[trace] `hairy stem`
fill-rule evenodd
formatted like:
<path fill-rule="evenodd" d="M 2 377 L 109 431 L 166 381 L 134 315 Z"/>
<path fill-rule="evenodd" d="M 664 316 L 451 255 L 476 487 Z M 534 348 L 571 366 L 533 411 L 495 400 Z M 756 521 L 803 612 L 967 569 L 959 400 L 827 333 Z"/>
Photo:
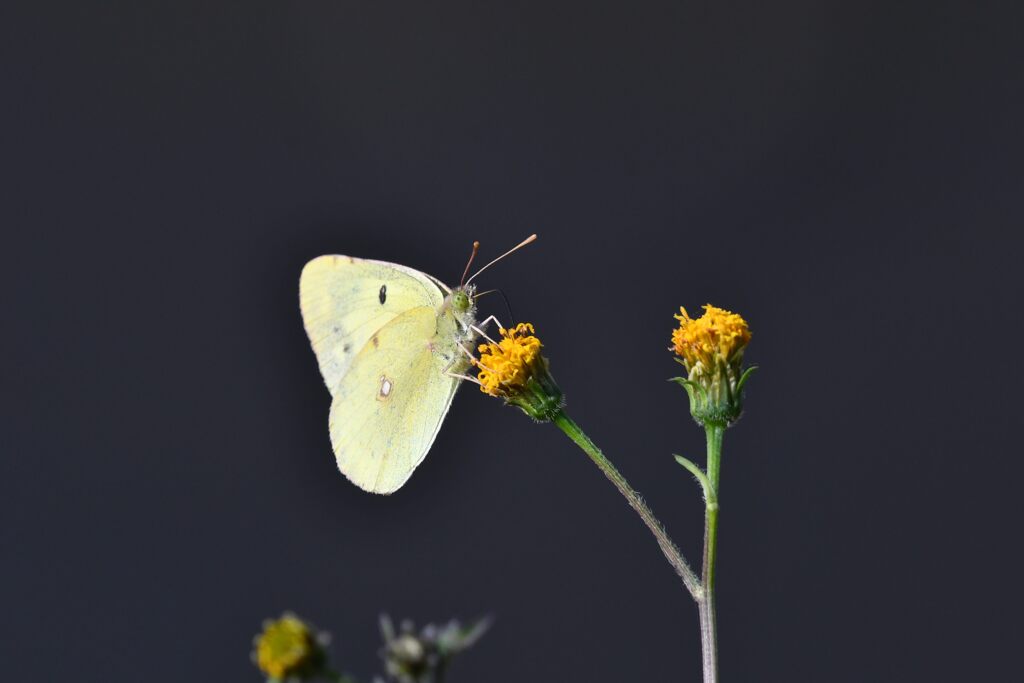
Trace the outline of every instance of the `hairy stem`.
<path fill-rule="evenodd" d="M 638 493 L 632 489 L 624 477 L 583 432 L 575 422 L 559 409 L 552 417 L 552 422 L 557 426 L 584 451 L 626 499 L 630 506 L 638 513 L 642 520 L 655 537 L 666 558 L 680 577 L 693 598 L 700 603 L 703 597 L 703 589 L 700 581 L 668 534 Z"/>
<path fill-rule="evenodd" d="M 720 481 L 721 449 L 725 426 L 708 423 L 706 427 L 707 451 L 707 477 L 709 485 L 706 492 L 705 540 L 702 573 L 702 599 L 698 601 L 700 620 L 702 644 L 703 677 L 704 683 L 718 683 L 718 668 L 715 593 L 715 565 L 717 553 L 717 532 L 719 505 L 718 500 Z"/>

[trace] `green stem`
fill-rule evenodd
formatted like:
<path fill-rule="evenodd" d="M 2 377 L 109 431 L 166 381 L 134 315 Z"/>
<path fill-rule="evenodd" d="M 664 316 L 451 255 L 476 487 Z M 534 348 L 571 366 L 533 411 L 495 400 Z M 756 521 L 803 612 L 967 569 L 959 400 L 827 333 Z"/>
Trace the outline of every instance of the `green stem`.
<path fill-rule="evenodd" d="M 701 629 L 703 661 L 703 674 L 705 683 L 718 683 L 717 636 L 715 598 L 715 565 L 717 554 L 717 533 L 719 506 L 718 502 L 721 460 L 721 449 L 725 425 L 707 423 L 705 427 L 707 443 L 707 476 L 709 485 L 706 495 L 705 538 L 702 575 L 702 599 L 698 601 Z"/>
<path fill-rule="evenodd" d="M 673 542 L 657 519 L 638 493 L 632 489 L 626 480 L 583 431 L 559 408 L 552 416 L 552 422 L 560 428 L 566 435 L 584 451 L 626 499 L 629 504 L 638 514 L 655 537 L 664 555 L 680 577 L 687 589 L 697 602 L 702 603 L 703 589 L 699 579 L 694 573 L 678 548 Z"/>

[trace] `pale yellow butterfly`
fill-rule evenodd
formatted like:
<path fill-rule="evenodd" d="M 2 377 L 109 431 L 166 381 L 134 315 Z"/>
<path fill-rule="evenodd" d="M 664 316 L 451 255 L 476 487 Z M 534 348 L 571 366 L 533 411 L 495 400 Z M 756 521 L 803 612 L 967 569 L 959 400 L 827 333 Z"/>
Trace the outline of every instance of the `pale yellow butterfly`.
<path fill-rule="evenodd" d="M 402 265 L 338 255 L 319 256 L 305 265 L 300 278 L 300 304 L 303 320 L 325 382 L 333 397 L 329 422 L 330 436 L 338 467 L 347 478 L 366 491 L 388 495 L 402 486 L 422 461 L 434 441 L 458 387 L 470 367 L 473 342 L 481 332 L 476 323 L 475 288 L 470 282 L 492 264 L 537 238 L 534 234 L 466 279 L 469 262 L 460 285 L 453 290 L 434 277 Z"/>

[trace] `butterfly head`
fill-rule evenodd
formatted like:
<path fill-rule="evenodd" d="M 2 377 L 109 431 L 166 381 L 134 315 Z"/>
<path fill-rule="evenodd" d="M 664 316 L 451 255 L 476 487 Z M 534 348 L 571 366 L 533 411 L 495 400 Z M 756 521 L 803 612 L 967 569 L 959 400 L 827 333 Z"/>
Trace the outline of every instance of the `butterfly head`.
<path fill-rule="evenodd" d="M 464 313 L 470 310 L 473 306 L 471 295 L 472 295 L 472 285 L 457 289 L 451 293 L 451 304 L 456 313 Z"/>
<path fill-rule="evenodd" d="M 446 298 L 445 305 L 464 329 L 467 329 L 475 323 L 476 307 L 474 301 L 475 285 L 462 285 L 452 291 Z"/>

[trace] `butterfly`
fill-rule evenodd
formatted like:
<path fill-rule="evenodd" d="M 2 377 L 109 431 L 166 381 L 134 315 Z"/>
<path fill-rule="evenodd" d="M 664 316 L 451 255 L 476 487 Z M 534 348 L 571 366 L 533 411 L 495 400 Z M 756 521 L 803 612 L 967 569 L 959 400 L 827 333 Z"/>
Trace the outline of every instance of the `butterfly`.
<path fill-rule="evenodd" d="M 339 255 L 326 255 L 315 258 L 304 266 L 299 283 L 300 307 L 305 328 L 332 399 L 329 422 L 330 437 L 339 470 L 352 482 L 367 491 L 386 495 L 399 489 L 423 460 L 434 441 L 459 386 L 471 364 L 473 342 L 493 316 L 477 326 L 475 285 L 471 281 L 491 265 L 537 238 L 535 234 L 465 279 L 480 243 L 475 244 L 460 285 L 453 289 L 428 274 L 398 264 Z"/>

